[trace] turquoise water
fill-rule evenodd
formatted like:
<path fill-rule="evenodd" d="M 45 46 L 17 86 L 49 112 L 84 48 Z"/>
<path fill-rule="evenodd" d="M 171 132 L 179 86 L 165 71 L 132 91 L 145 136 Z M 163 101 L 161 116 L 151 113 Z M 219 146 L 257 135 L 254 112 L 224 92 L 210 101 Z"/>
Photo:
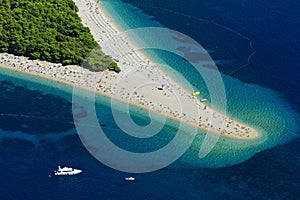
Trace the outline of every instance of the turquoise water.
<path fill-rule="evenodd" d="M 174 152 L 182 152 L 181 146 L 192 138 L 193 142 L 190 147 L 176 162 L 162 169 L 149 173 L 134 174 L 122 172 L 108 167 L 93 157 L 81 140 L 74 124 L 72 105 L 74 91 L 72 87 L 32 76 L 0 69 L 0 113 L 6 115 L 0 115 L 0 152 L 1 164 L 0 169 L 3 173 L 0 177 L 0 186 L 1 199 L 169 199 L 299 199 L 299 166 L 300 162 L 299 145 L 299 105 L 290 99 L 298 99 L 297 87 L 284 85 L 284 90 L 272 89 L 255 84 L 247 84 L 241 81 L 247 76 L 233 78 L 221 73 L 226 92 L 226 114 L 247 123 L 261 131 L 262 137 L 255 140 L 235 140 L 221 137 L 210 153 L 204 159 L 199 159 L 198 152 L 203 143 L 205 133 L 199 130 L 194 140 L 191 127 L 182 126 L 183 139 L 174 146 Z M 154 152 L 170 144 L 178 132 L 179 123 L 168 119 L 161 130 L 152 137 L 141 139 L 128 135 L 118 127 L 113 117 L 111 99 L 96 95 L 94 104 L 97 116 L 97 122 L 111 142 L 125 150 L 138 153 Z M 204 80 L 190 64 L 180 57 L 165 51 L 154 49 L 143 50 L 169 73 L 170 67 L 178 72 L 170 74 L 180 82 L 189 81 L 183 85 L 188 89 L 201 90 L 202 97 L 208 98 L 210 105 L 221 111 L 224 104 L 221 98 L 211 103 L 211 96 Z M 101 1 L 118 22 L 126 29 L 149 26 L 164 27 L 155 20 L 162 21 L 160 9 L 155 9 L 156 17 L 150 17 L 140 10 L 117 0 L 112 1 Z M 79 177 L 47 177 L 59 164 L 81 168 L 85 171 Z M 266 72 L 263 67 L 247 68 L 254 73 L 246 77 L 256 83 L 263 80 L 275 85 L 274 74 Z M 187 5 L 185 1 L 176 1 L 176 5 L 165 1 L 150 0 L 148 4 L 165 3 L 179 11 L 187 8 L 179 5 L 193 6 L 197 11 L 206 15 L 207 5 L 195 6 L 198 1 Z M 149 112 L 135 107 L 130 107 L 130 115 L 138 125 L 148 125 L 150 121 Z M 188 23 L 183 22 L 182 18 L 174 18 L 174 24 L 178 27 L 187 27 Z M 219 39 L 214 35 L 203 38 L 210 44 Z M 93 103 L 94 99 L 88 99 L 83 91 L 78 95 L 88 103 Z M 124 177 L 133 176 L 137 179 L 132 184 L 124 181 Z M 159 127 L 162 121 L 160 116 L 151 115 Z M 207 51 L 214 55 L 219 51 L 211 46 Z M 226 59 L 216 59 L 218 63 L 232 63 Z M 151 44 L 158 43 L 156 39 L 149 37 Z M 120 111 L 121 107 L 113 106 L 114 110 Z M 151 160 L 152 164 L 157 164 L 157 160 Z M 260 80 L 255 74 L 263 76 Z M 145 7 L 148 1 L 142 1 Z M 232 54 L 229 50 L 223 54 Z M 227 37 L 226 33 L 222 32 L 222 36 Z M 245 17 L 244 12 L 239 18 Z M 164 11 L 161 14 L 171 14 Z M 276 84 L 282 83 L 276 79 Z M 293 78 L 291 82 L 298 83 Z M 293 64 L 287 71 L 292 70 Z M 265 67 L 273 70 L 272 66 Z M 118 162 L 122 164 L 121 157 Z M 118 18 L 118 13 L 123 15 Z M 216 15 L 220 13 L 210 12 Z M 203 7 L 202 12 L 198 10 Z"/>
<path fill-rule="evenodd" d="M 233 140 L 226 138 L 221 138 L 213 151 L 205 159 L 201 160 L 196 155 L 203 140 L 203 134 L 199 134 L 193 144 L 191 150 L 181 159 L 193 166 L 208 167 L 223 167 L 242 162 L 248 159 L 256 153 L 261 151 L 287 142 L 297 138 L 297 134 L 299 130 L 299 115 L 289 102 L 279 93 L 273 90 L 257 85 L 244 83 L 227 75 L 221 73 L 226 92 L 226 102 L 227 100 L 226 114 L 258 129 L 263 136 L 253 141 Z M 191 88 L 187 86 L 191 84 L 193 88 L 200 90 L 203 96 L 209 99 L 210 95 L 203 79 L 190 63 L 186 62 L 180 57 L 171 53 L 157 49 L 143 49 L 142 51 L 152 58 L 155 62 L 159 63 L 164 70 L 168 71 L 170 67 L 178 73 L 171 73 L 171 76 L 181 84 L 188 81 L 185 88 Z M 106 2 L 108 1 L 100 1 L 107 11 L 120 26 L 124 30 L 129 32 L 137 28 L 146 27 L 164 27 L 152 18 L 141 12 L 136 12 L 138 9 L 129 4 L 125 4 L 120 1 Z M 142 42 L 149 42 L 150 46 L 155 46 L 155 38 L 140 36 Z M 215 109 L 222 110 L 223 99 L 219 99 L 212 105 Z M 162 41 L 156 39 L 158 43 Z"/>
<path fill-rule="evenodd" d="M 199 160 L 198 152 L 203 142 L 206 133 L 200 130 L 189 150 L 180 158 L 180 163 L 185 163 L 185 165 L 179 165 L 175 163 L 173 167 L 207 167 L 212 168 L 230 166 L 244 161 L 261 151 L 278 145 L 283 144 L 296 138 L 296 134 L 299 129 L 298 121 L 299 117 L 288 102 L 284 99 L 276 92 L 258 85 L 251 84 L 247 84 L 226 75 L 222 74 L 223 79 L 226 92 L 226 114 L 260 130 L 261 137 L 254 140 L 236 140 L 221 137 L 216 145 L 206 158 Z M 165 51 L 154 49 L 145 49 L 142 51 L 162 66 L 165 71 L 170 71 L 170 66 L 173 72 L 169 74 L 181 84 L 186 82 L 185 86 L 189 89 L 191 84 L 194 89 L 198 89 L 202 92 L 202 96 L 210 99 L 210 95 L 203 79 L 190 63 L 175 55 Z M 178 130 L 178 123 L 168 119 L 165 126 L 160 133 L 151 138 L 140 141 L 139 145 L 133 147 L 129 141 L 136 143 L 141 139 L 129 137 L 121 131 L 113 121 L 110 121 L 112 128 L 108 131 L 116 131 L 111 140 L 119 147 L 136 152 L 142 152 L 153 151 L 161 148 L 170 142 Z M 111 4 L 105 1 L 102 3 L 108 11 L 125 30 L 132 28 L 137 28 L 142 26 L 161 26 L 156 22 L 152 22 L 152 18 L 138 12 L 127 12 L 127 9 L 131 10 L 135 8 L 121 3 Z M 72 87 L 37 78 L 29 75 L 21 75 L 5 70 L 1 70 L 2 74 L 6 75 L 6 79 L 11 76 L 17 77 L 32 82 L 33 86 L 46 93 L 54 94 L 66 99 L 71 102 Z M 112 119 L 111 113 L 108 111 L 108 115 L 103 115 L 103 106 L 109 110 L 111 109 L 110 99 L 103 97 L 97 96 L 96 101 L 96 108 L 100 122 L 107 123 L 107 118 Z M 138 108 L 131 107 L 131 114 L 134 120 L 139 124 L 146 125 L 150 123 L 149 113 Z M 124 17 L 120 17 L 114 10 L 122 10 L 129 15 L 139 15 L 140 21 L 123 21 Z M 223 99 L 219 99 L 211 106 L 222 111 Z M 151 43 L 155 43 L 155 38 L 149 38 Z M 13 79 L 13 82 L 18 86 L 18 79 Z M 133 16 L 126 16 L 125 19 L 133 19 Z M 188 133 L 188 126 L 182 130 Z M 29 89 L 32 89 L 29 83 Z M 21 84 L 25 84 L 23 80 Z"/>
<path fill-rule="evenodd" d="M 212 168 L 228 166 L 242 162 L 248 159 L 256 153 L 277 145 L 283 144 L 295 138 L 296 134 L 299 129 L 298 121 L 299 117 L 297 113 L 292 109 L 291 105 L 276 92 L 258 85 L 251 84 L 247 84 L 226 75 L 222 74 L 222 78 L 225 86 L 227 103 L 226 114 L 260 130 L 261 137 L 254 140 L 235 140 L 221 137 L 211 153 L 203 159 L 199 159 L 197 154 L 203 142 L 206 133 L 200 130 L 190 149 L 184 155 L 180 160 L 188 167 L 207 167 Z M 155 49 L 144 49 L 143 51 L 166 70 L 170 68 L 175 72 L 170 75 L 182 84 L 185 80 L 187 89 L 191 84 L 194 89 L 199 89 L 204 97 L 210 99 L 210 95 L 203 79 L 190 63 L 171 53 Z M 137 12 L 126 12 L 129 10 L 135 10 L 131 6 L 127 6 L 121 3 L 111 4 L 105 1 L 103 4 L 108 7 L 106 9 L 118 22 L 126 31 L 131 28 L 137 28 L 142 26 L 158 26 L 158 22 L 153 22 L 150 17 L 144 15 Z M 178 130 L 178 123 L 168 119 L 165 127 L 161 132 L 151 139 L 143 140 L 138 147 L 130 150 L 140 152 L 154 151 L 161 148 L 170 142 Z M 20 75 L 6 70 L 2 70 L 2 74 L 9 76 L 13 75 L 19 78 L 33 82 L 38 84 L 38 88 L 42 91 L 57 95 L 71 101 L 72 87 L 33 77 L 29 75 Z M 136 122 L 146 125 L 150 122 L 148 113 L 137 108 L 132 108 L 131 113 Z M 128 146 L 128 140 L 139 141 L 140 139 L 129 137 L 120 133 L 116 124 L 112 123 L 114 128 L 120 135 L 113 140 L 118 146 L 123 147 Z M 100 105 L 98 113 L 98 116 L 104 106 L 110 110 L 110 99 L 98 96 L 95 103 Z M 141 19 L 141 21 L 120 21 L 125 19 L 114 12 L 117 10 L 122 10 L 128 15 L 138 15 L 138 17 L 128 16 L 124 18 L 130 19 Z M 211 104 L 215 109 L 222 108 L 222 99 Z M 155 44 L 155 38 L 151 38 L 150 42 Z M 17 78 L 13 82 L 18 84 Z M 116 9 L 115 6 L 122 6 Z M 179 165 L 174 164 L 177 168 Z M 25 83 L 21 81 L 21 85 Z M 51 84 L 51 87 L 46 86 Z"/>

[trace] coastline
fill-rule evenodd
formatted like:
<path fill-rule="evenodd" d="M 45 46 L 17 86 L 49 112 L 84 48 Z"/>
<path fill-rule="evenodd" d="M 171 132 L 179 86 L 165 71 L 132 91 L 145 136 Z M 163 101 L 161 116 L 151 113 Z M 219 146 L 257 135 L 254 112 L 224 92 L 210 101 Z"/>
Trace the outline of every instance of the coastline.
<path fill-rule="evenodd" d="M 21 63 L 16 63 L 14 68 L 3 65 L 1 67 L 12 70 L 37 76 L 61 83 L 66 84 L 86 90 L 97 93 L 104 96 L 122 101 L 127 101 L 132 105 L 148 110 L 186 124 L 227 137 L 235 139 L 254 139 L 260 136 L 258 131 L 242 123 L 225 116 L 208 107 L 204 112 L 201 108 L 205 105 L 192 97 L 191 92 L 185 91 L 156 66 L 144 55 L 140 52 L 135 52 L 131 54 L 124 56 L 120 62 L 122 71 L 119 75 L 109 71 L 99 72 L 91 72 L 78 66 L 63 66 L 59 64 L 48 63 L 44 61 L 29 61 L 23 56 Z M 84 1 L 78 0 L 74 2 L 79 8 L 79 14 L 84 25 L 89 27 L 95 39 L 99 43 L 103 50 L 114 58 L 113 52 L 106 46 L 101 46 L 101 37 L 105 42 L 105 39 L 113 38 L 121 32 L 118 27 L 108 16 L 94 0 L 90 1 Z M 123 42 L 126 48 L 134 46 L 134 42 L 129 38 L 121 38 L 119 42 Z M 157 88 L 161 85 L 157 83 L 167 83 L 163 92 Z M 91 9 L 102 13 L 96 17 L 94 13 L 86 13 Z M 218 123 L 214 124 L 209 123 L 212 117 L 218 119 Z M 182 104 L 186 105 L 186 113 L 182 113 Z M 52 66 L 52 71 L 44 67 L 44 65 Z M 100 27 L 106 30 L 105 34 L 102 34 Z M 33 67 L 33 62 L 40 63 Z M 7 55 L 2 54 L 2 59 Z M 116 87 L 122 84 L 122 88 Z M 200 118 L 197 119 L 200 110 Z M 223 123 L 227 123 L 225 129 Z M 150 84 L 144 84 L 145 82 Z M 16 56 L 8 55 L 14 57 Z"/>

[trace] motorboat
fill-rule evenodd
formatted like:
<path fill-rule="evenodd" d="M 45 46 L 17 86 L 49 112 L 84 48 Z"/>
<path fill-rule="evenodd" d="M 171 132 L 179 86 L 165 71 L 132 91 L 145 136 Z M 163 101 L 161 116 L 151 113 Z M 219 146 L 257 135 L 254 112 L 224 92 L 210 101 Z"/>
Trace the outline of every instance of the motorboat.
<path fill-rule="evenodd" d="M 125 177 L 125 180 L 128 181 L 134 181 L 136 179 L 133 177 Z"/>
<path fill-rule="evenodd" d="M 76 175 L 82 173 L 82 170 L 78 169 L 70 168 L 71 167 L 66 167 L 60 168 L 62 167 L 58 166 L 58 170 L 55 170 L 54 173 L 55 176 L 65 176 Z"/>
<path fill-rule="evenodd" d="M 203 102 L 206 102 L 208 100 L 204 98 L 199 101 Z"/>

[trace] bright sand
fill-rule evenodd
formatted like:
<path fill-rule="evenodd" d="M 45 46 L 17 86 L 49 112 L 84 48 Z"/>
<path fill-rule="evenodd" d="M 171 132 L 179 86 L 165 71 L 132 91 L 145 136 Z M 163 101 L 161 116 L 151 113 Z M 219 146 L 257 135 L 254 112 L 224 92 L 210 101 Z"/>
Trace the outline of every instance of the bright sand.
<path fill-rule="evenodd" d="M 254 139 L 259 137 L 259 133 L 255 129 L 222 114 L 205 105 L 196 98 L 192 96 L 192 91 L 188 91 L 182 87 L 171 78 L 148 58 L 139 51 L 129 51 L 132 49 L 136 49 L 132 41 L 126 37 L 113 21 L 108 16 L 98 3 L 92 0 L 76 0 L 75 2 L 79 9 L 79 15 L 84 25 L 89 27 L 95 39 L 100 45 L 103 51 L 108 54 L 118 61 L 118 66 L 122 69 L 119 74 L 110 71 L 98 72 L 91 72 L 79 66 L 74 65 L 70 66 L 64 66 L 43 61 L 33 61 L 23 57 L 19 57 L 7 54 L 0 54 L 1 67 L 17 70 L 23 73 L 29 73 L 56 81 L 94 91 L 100 94 L 121 100 L 129 103 L 167 116 L 173 119 L 198 127 L 211 133 L 218 134 L 228 137 L 238 139 Z M 106 40 L 115 41 L 114 43 L 107 43 Z M 166 84 L 161 90 L 162 83 Z"/>

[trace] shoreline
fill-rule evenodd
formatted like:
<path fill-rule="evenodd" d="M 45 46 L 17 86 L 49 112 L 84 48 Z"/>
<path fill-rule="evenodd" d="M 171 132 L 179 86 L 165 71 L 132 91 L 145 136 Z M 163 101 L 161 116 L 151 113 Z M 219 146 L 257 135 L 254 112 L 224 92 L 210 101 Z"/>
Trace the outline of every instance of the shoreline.
<path fill-rule="evenodd" d="M 25 74 L 33 76 L 55 82 L 60 84 L 64 84 L 70 86 L 74 88 L 75 87 L 81 90 L 98 94 L 99 95 L 109 98 L 122 102 L 125 102 L 121 99 L 119 99 L 113 96 L 100 91 L 96 91 L 90 88 L 86 87 L 79 86 L 74 83 L 61 79 L 56 79 L 52 77 L 50 77 L 44 74 L 40 74 L 36 72 L 32 72 L 20 69 L 21 68 L 13 68 L 4 64 L 0 63 L 0 68 L 2 68 L 11 71 Z M 144 110 L 152 112 L 160 116 L 163 116 L 175 121 L 186 124 L 186 125 L 191 126 L 195 128 L 198 128 L 204 131 L 208 131 L 209 130 L 202 127 L 199 127 L 192 123 L 189 123 L 183 120 L 167 114 L 163 114 L 150 109 L 147 107 L 133 102 L 129 102 L 129 104 L 138 108 L 144 109 Z M 234 139 L 256 139 L 256 137 L 254 138 L 243 138 L 232 135 L 230 136 L 221 134 L 222 136 L 227 137 Z M 219 135 L 221 133 L 213 132 L 209 132 L 209 134 L 215 134 Z M 44 62 L 46 61 L 41 61 Z M 54 63 L 49 63 L 52 64 Z"/>
<path fill-rule="evenodd" d="M 212 133 L 235 139 L 255 139 L 259 137 L 258 131 L 251 127 L 226 116 L 208 107 L 202 110 L 201 107 L 205 105 L 198 100 L 192 97 L 191 93 L 185 90 L 175 82 L 164 72 L 152 63 L 150 59 L 141 52 L 134 52 L 121 58 L 118 64 L 122 71 L 119 75 L 109 71 L 99 72 L 91 72 L 79 66 L 74 65 L 70 66 L 64 66 L 43 61 L 31 61 L 24 57 L 19 57 L 7 54 L 0 54 L 2 62 L 1 67 L 36 76 L 75 87 L 92 92 L 96 92 L 97 94 L 128 103 L 134 106 L 150 111 L 177 121 L 200 129 Z M 110 42 L 109 46 L 101 46 L 101 39 L 104 41 L 114 38 L 121 33 L 118 26 L 113 21 L 105 12 L 97 2 L 85 0 L 86 1 L 78 0 L 75 2 L 79 9 L 78 15 L 80 16 L 84 25 L 89 27 L 95 39 L 100 45 L 105 53 L 111 55 L 113 59 L 115 55 L 123 51 L 128 52 L 128 47 L 134 47 L 134 43 L 131 38 L 126 37 L 122 38 L 113 45 Z M 114 46 L 119 44 L 122 45 L 116 54 L 109 47 Z M 159 83 L 166 83 L 166 87 L 162 91 L 158 89 Z M 217 122 L 210 124 L 213 118 Z M 16 67 L 9 67 L 9 63 Z M 185 113 L 182 112 L 184 106 Z M 91 9 L 95 11 L 90 13 Z"/>

